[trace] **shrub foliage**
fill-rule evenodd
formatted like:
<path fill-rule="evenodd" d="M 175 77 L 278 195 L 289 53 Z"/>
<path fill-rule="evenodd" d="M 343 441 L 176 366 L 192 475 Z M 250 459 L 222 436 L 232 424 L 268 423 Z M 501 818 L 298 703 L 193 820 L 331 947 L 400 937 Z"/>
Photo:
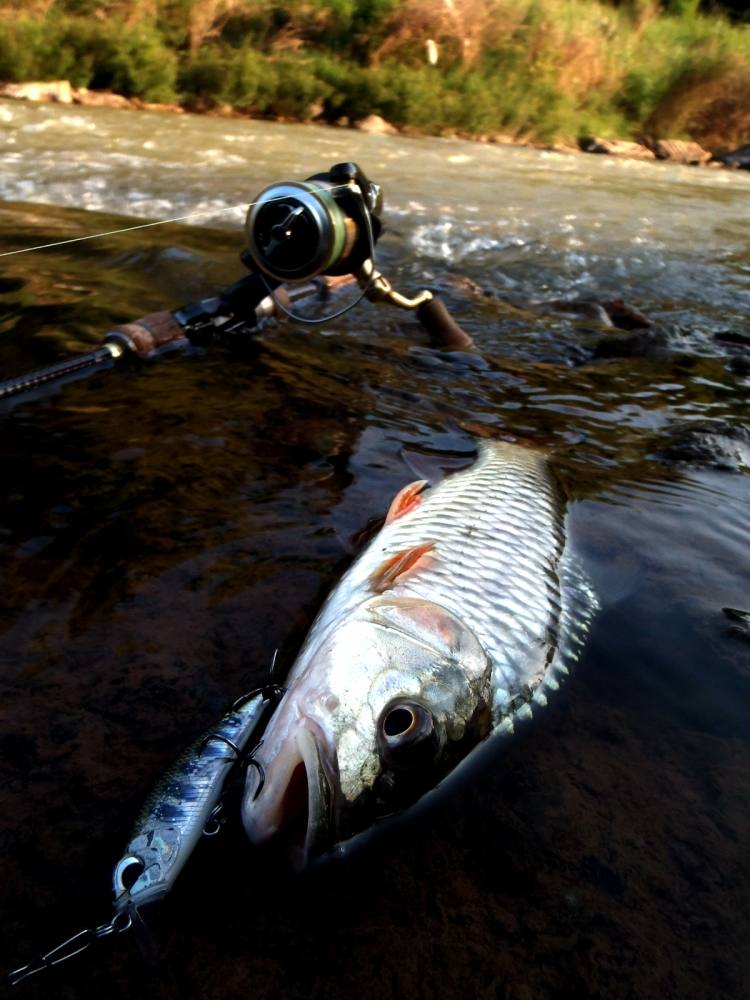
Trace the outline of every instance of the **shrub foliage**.
<path fill-rule="evenodd" d="M 727 145 L 750 140 L 750 24 L 743 22 L 743 5 L 730 3 L 725 12 L 695 0 L 431 0 L 12 0 L 0 9 L 0 80 L 69 79 L 77 86 L 112 90 L 149 101 L 177 101 L 199 110 L 229 104 L 247 113 L 297 119 L 356 119 L 376 112 L 398 125 L 434 132 L 498 133 L 540 139 L 568 138 L 591 131 L 606 135 L 683 135 Z"/>

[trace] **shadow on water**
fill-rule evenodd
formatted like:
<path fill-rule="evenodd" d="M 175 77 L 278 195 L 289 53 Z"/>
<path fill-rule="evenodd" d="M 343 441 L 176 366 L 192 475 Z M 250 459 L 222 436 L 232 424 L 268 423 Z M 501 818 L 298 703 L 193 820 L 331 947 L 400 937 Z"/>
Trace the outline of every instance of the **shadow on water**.
<path fill-rule="evenodd" d="M 353 538 L 411 476 L 403 450 L 469 453 L 478 431 L 513 435 L 549 447 L 571 497 L 571 529 L 603 603 L 583 660 L 550 708 L 449 797 L 414 821 L 384 834 L 353 858 L 297 878 L 249 849 L 236 825 L 202 846 L 157 919 L 165 958 L 156 969 L 143 964 L 134 938 L 120 939 L 19 988 L 18 996 L 252 997 L 723 998 L 749 995 L 750 648 L 722 616 L 722 607 L 748 608 L 750 580 L 744 438 L 723 433 L 733 471 L 678 465 L 667 459 L 677 428 L 708 419 L 735 430 L 749 423 L 746 387 L 719 346 L 703 352 L 689 337 L 655 354 L 601 358 L 595 346 L 613 333 L 584 320 L 540 312 L 453 280 L 443 291 L 482 349 L 482 358 L 431 352 L 411 319 L 367 305 L 320 333 L 292 326 L 267 329 L 242 353 L 218 347 L 142 368 L 106 373 L 18 402 L 0 413 L 4 496 L 0 507 L 3 835 L 6 860 L 3 962 L 8 969 L 109 912 L 109 875 L 145 793 L 182 747 L 266 673 L 275 647 L 289 665 L 320 601 L 354 552 Z M 233 235 L 162 228 L 143 248 L 137 236 L 9 260 L 0 285 L 0 361 L 9 375 L 90 348 L 109 324 L 192 299 L 237 274 Z M 4 247 L 80 228 L 80 212 L 3 206 Z M 391 267 L 417 280 L 409 249 L 393 234 L 383 249 Z"/>

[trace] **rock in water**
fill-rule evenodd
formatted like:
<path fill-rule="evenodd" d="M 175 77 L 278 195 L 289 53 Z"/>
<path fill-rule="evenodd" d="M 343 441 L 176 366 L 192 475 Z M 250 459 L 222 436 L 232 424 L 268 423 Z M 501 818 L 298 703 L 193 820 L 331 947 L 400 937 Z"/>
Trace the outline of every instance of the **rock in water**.
<path fill-rule="evenodd" d="M 712 154 L 704 149 L 697 143 L 690 141 L 665 139 L 651 142 L 649 144 L 657 159 L 666 160 L 685 165 L 703 165 L 712 159 Z"/>
<path fill-rule="evenodd" d="M 610 155 L 628 158 L 649 159 L 654 159 L 655 153 L 646 146 L 636 142 L 624 140 L 613 140 L 589 136 L 580 140 L 579 147 L 584 152 Z"/>
<path fill-rule="evenodd" d="M 733 151 L 717 156 L 716 160 L 733 169 L 743 169 L 750 170 L 750 144 L 746 144 Z"/>
<path fill-rule="evenodd" d="M 0 86 L 0 97 L 19 99 L 42 102 L 53 102 L 69 104 L 73 102 L 73 88 L 68 80 L 57 81 L 16 83 L 8 83 Z"/>
<path fill-rule="evenodd" d="M 397 129 L 379 115 L 371 114 L 360 120 L 355 123 L 354 127 L 361 131 L 372 134 L 397 134 Z"/>

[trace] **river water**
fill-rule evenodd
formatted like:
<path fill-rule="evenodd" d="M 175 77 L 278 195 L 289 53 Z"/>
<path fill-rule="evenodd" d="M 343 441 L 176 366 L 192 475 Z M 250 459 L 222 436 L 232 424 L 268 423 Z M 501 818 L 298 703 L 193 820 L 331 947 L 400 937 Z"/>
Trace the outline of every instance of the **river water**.
<path fill-rule="evenodd" d="M 410 826 L 395 828 L 352 859 L 299 878 L 250 851 L 236 823 L 201 847 L 154 924 L 163 958 L 149 966 L 131 938 L 108 943 L 20 988 L 32 997 L 265 997 L 743 998 L 750 994 L 750 875 L 750 652 L 748 629 L 721 609 L 750 610 L 749 494 L 750 248 L 747 175 L 442 140 L 368 136 L 347 130 L 2 102 L 0 111 L 0 252 L 195 212 L 202 226 L 170 225 L 3 259 L 0 275 L 0 367 L 5 377 L 91 348 L 112 323 L 184 303 L 240 276 L 243 206 L 268 182 L 305 177 L 341 160 L 356 160 L 384 187 L 387 232 L 379 244 L 379 266 L 407 293 L 427 284 L 438 289 L 478 345 L 473 355 L 434 351 L 410 315 L 367 303 L 323 330 L 272 326 L 233 350 L 217 345 L 139 368 L 108 372 L 5 405 L 0 412 L 4 488 L 0 501 L 3 829 L 6 862 L 3 960 L 9 969 L 79 928 L 108 918 L 108 879 L 143 797 L 177 752 L 265 675 L 275 648 L 287 666 L 323 597 L 357 549 L 353 539 L 411 477 L 404 453 L 471 453 L 477 432 L 511 435 L 548 448 L 570 498 L 570 530 L 602 603 L 583 660 L 548 709 L 448 799 Z M 623 328 L 607 327 L 593 301 L 624 300 L 647 319 L 608 308 Z"/>

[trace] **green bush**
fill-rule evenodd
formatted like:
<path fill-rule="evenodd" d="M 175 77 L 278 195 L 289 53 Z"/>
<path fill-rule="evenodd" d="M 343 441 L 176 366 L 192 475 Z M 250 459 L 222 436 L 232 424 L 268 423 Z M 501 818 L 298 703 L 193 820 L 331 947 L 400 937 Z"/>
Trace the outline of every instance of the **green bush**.
<path fill-rule="evenodd" d="M 224 53 L 215 48 L 202 48 L 196 57 L 181 68 L 177 80 L 177 86 L 182 98 L 194 103 L 200 100 L 207 103 L 223 102 L 229 98 L 228 89 L 229 61 Z"/>
<path fill-rule="evenodd" d="M 266 107 L 267 112 L 279 117 L 300 119 L 304 121 L 316 116 L 330 92 L 329 86 L 316 75 L 314 61 L 296 58 L 285 58 L 272 64 L 276 79 L 275 86 Z"/>
<path fill-rule="evenodd" d="M 230 65 L 229 81 L 226 93 L 228 101 L 240 110 L 251 112 L 266 112 L 276 88 L 277 76 L 275 68 L 254 51 L 249 49 L 235 53 Z"/>
<path fill-rule="evenodd" d="M 27 0 L 6 0 L 0 11 L 0 80 L 69 79 L 74 85 L 113 90 L 148 100 L 180 100 L 191 107 L 209 107 L 226 102 L 245 112 L 306 120 L 321 108 L 327 120 L 378 113 L 396 124 L 428 131 L 505 132 L 541 139 L 572 138 L 586 130 L 608 135 L 708 129 L 708 109 L 721 107 L 721 115 L 733 121 L 733 135 L 750 137 L 750 117 L 741 83 L 750 71 L 750 28 L 720 15 L 701 13 L 711 6 L 696 0 L 619 0 L 453 0 L 453 10 L 428 0 L 236 0 L 212 7 L 203 0 L 157 0 L 150 4 L 127 0 L 55 0 L 46 15 L 32 16 Z M 441 58 L 436 66 L 426 65 L 424 45 L 429 36 L 438 42 Z"/>
<path fill-rule="evenodd" d="M 129 26 L 116 21 L 103 22 L 59 15 L 49 16 L 44 22 L 28 19 L 4 21 L 0 27 L 0 79 L 13 80 L 44 79 L 69 79 L 74 86 L 115 90 L 127 96 L 134 96 L 153 101 L 174 100 L 177 56 L 165 46 L 156 31 L 143 25 Z"/>
<path fill-rule="evenodd" d="M 0 23 L 0 80 L 18 82 L 35 79 L 38 63 L 36 54 L 44 44 L 44 26 L 42 22 L 25 18 L 17 20 L 6 17 Z"/>

